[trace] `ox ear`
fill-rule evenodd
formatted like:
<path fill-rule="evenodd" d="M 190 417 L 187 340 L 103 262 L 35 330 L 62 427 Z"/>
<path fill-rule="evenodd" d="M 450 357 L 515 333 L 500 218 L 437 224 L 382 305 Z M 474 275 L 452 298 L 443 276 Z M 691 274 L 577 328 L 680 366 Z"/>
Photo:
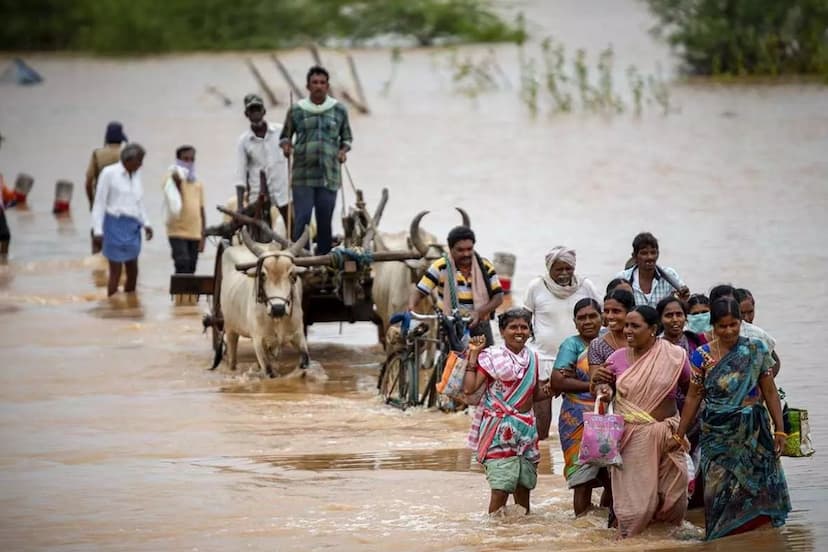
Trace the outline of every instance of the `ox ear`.
<path fill-rule="evenodd" d="M 236 270 L 237 270 L 241 272 L 246 272 L 256 267 L 258 263 L 254 262 L 250 262 L 252 263 L 239 263 L 235 265 Z"/>
<path fill-rule="evenodd" d="M 301 275 L 308 271 L 308 267 L 294 265 L 292 269 L 293 274 L 300 275 Z"/>

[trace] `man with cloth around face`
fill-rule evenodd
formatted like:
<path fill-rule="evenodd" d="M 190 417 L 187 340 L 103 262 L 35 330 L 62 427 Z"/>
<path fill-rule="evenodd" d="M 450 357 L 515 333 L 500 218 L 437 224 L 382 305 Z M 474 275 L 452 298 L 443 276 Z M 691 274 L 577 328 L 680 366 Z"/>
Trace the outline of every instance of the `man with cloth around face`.
<path fill-rule="evenodd" d="M 338 191 L 341 185 L 341 174 L 340 165 L 346 161 L 347 153 L 351 148 L 352 135 L 346 108 L 335 99 L 329 96 L 329 74 L 323 67 L 315 66 L 308 71 L 306 84 L 310 97 L 299 101 L 288 110 L 286 121 L 281 133 L 280 144 L 286 158 L 293 156 L 292 178 L 291 182 L 296 219 L 292 232 L 292 239 L 296 242 L 310 221 L 314 210 L 317 227 L 316 252 L 320 255 L 328 253 L 332 247 L 332 220 Z"/>

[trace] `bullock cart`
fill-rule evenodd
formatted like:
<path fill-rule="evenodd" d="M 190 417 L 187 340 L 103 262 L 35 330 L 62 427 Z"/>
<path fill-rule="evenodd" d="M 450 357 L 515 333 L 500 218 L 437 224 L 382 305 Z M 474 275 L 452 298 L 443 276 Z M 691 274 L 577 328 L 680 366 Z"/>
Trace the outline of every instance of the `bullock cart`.
<path fill-rule="evenodd" d="M 213 275 L 172 275 L 170 286 L 171 295 L 205 295 L 210 297 L 210 312 L 203 317 L 204 329 L 211 332 L 214 355 L 213 369 L 219 365 L 226 351 L 231 370 L 235 367 L 235 346 L 239 335 L 253 338 L 260 366 L 270 374 L 272 364 L 259 349 L 270 345 L 258 345 L 254 336 L 234 330 L 228 317 L 246 311 L 245 318 L 260 320 L 295 317 L 301 311 L 298 323 L 303 337 L 293 342 L 302 352 L 301 368 L 307 366 L 307 348 L 304 342 L 307 327 L 317 322 L 377 322 L 372 295 L 372 263 L 421 259 L 423 254 L 413 249 L 373 251 L 377 227 L 388 198 L 388 192 L 384 189 L 379 204 L 373 215 L 368 212 L 361 191 L 357 190 L 355 203 L 342 218 L 344 234 L 337 246 L 327 255 L 314 255 L 306 249 L 308 239 L 308 228 L 298 242 L 292 243 L 274 232 L 261 216 L 267 209 L 256 203 L 235 212 L 218 205 L 218 210 L 232 218 L 230 223 L 207 229 L 204 234 L 220 236 Z M 243 310 L 236 304 L 223 306 L 222 302 L 239 299 L 221 290 L 232 286 L 236 288 L 249 286 L 250 292 L 242 295 L 240 301 L 256 302 Z M 285 329 L 283 323 L 278 329 L 269 328 L 264 333 L 279 333 Z M 286 278 L 286 282 L 276 281 L 280 274 Z M 276 347 L 275 357 L 281 346 L 281 341 Z M 239 274 L 244 275 L 243 282 L 239 283 Z M 231 253 L 233 262 L 227 263 Z"/>

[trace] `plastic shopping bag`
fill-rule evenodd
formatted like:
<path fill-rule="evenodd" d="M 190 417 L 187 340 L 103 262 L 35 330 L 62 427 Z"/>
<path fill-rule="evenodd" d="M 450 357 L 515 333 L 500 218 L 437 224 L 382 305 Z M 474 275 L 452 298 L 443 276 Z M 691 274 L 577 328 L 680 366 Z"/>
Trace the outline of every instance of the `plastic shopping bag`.
<path fill-rule="evenodd" d="M 596 400 L 593 413 L 585 412 L 583 416 L 584 420 L 584 425 L 578 460 L 579 464 L 590 464 L 596 466 L 622 466 L 622 459 L 620 453 L 620 444 L 624 431 L 624 416 L 612 413 L 612 403 L 610 403 L 607 414 L 601 415 L 598 411 L 601 400 Z"/>

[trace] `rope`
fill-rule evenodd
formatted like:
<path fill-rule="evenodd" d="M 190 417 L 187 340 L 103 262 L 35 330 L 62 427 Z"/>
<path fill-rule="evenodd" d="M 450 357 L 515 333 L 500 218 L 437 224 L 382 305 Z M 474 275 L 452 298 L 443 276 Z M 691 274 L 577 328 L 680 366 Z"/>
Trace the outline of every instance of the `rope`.
<path fill-rule="evenodd" d="M 447 277 L 449 285 L 449 289 L 450 301 L 452 312 L 457 312 L 459 309 L 459 304 L 457 296 L 456 281 L 456 277 L 454 269 L 450 259 L 446 253 L 442 256 L 446 263 Z"/>
<path fill-rule="evenodd" d="M 367 267 L 373 262 L 374 258 L 371 252 L 362 248 L 351 248 L 337 247 L 330 251 L 331 259 L 330 267 L 339 270 L 343 268 L 347 260 L 355 261 L 360 269 Z"/>

